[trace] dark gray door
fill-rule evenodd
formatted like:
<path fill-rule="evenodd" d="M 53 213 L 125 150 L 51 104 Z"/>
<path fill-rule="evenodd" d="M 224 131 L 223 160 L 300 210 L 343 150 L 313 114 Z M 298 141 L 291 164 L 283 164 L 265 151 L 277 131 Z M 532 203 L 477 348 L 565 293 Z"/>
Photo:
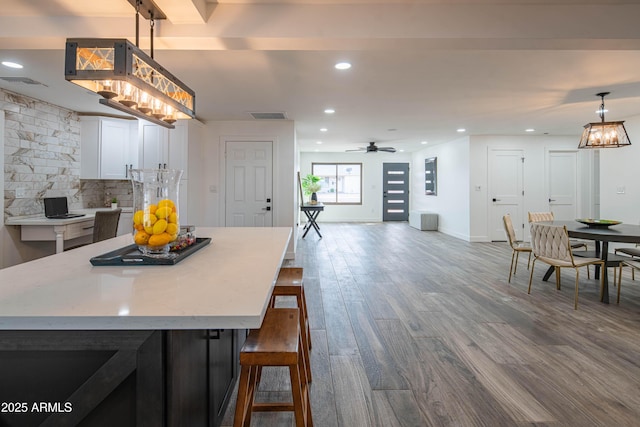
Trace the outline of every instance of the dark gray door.
<path fill-rule="evenodd" d="M 409 214 L 409 163 L 383 163 L 383 221 L 407 221 Z"/>

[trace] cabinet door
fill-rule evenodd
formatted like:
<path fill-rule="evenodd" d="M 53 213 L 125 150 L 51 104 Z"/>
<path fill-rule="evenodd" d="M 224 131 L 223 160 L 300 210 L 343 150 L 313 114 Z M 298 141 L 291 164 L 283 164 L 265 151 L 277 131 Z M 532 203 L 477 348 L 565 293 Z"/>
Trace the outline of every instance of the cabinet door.
<path fill-rule="evenodd" d="M 144 169 L 149 169 L 166 168 L 168 165 L 167 129 L 153 124 L 141 124 L 142 154 L 142 165 Z"/>
<path fill-rule="evenodd" d="M 132 233 L 133 216 L 133 212 L 125 212 L 121 212 L 118 224 L 117 235 L 118 236 Z"/>
<path fill-rule="evenodd" d="M 209 408 L 211 424 L 218 427 L 221 423 L 230 398 L 233 392 L 238 372 L 239 357 L 238 330 L 210 330 L 209 361 L 209 372 L 210 410 Z"/>
<path fill-rule="evenodd" d="M 112 120 L 101 120 L 100 149 L 101 156 L 100 163 L 100 177 L 103 179 L 126 179 L 127 175 L 130 131 L 129 130 L 129 123 Z"/>

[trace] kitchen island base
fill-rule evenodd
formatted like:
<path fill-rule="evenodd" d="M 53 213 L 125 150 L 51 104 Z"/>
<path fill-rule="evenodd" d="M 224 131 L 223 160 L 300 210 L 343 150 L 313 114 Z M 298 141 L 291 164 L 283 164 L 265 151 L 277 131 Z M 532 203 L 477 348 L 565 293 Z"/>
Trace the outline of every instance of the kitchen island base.
<path fill-rule="evenodd" d="M 0 425 L 5 426 L 167 426 L 219 426 L 232 393 L 239 370 L 239 350 L 246 336 L 246 330 L 210 330 L 114 331 L 0 331 L 0 406 Z"/>

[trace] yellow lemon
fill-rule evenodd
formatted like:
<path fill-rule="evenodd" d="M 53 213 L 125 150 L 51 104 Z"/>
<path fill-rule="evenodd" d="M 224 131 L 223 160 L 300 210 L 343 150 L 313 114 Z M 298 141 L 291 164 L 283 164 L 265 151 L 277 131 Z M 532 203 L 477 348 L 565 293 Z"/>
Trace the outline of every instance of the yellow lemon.
<path fill-rule="evenodd" d="M 167 221 L 163 219 L 159 219 L 153 226 L 153 234 L 156 235 L 163 233 L 164 233 L 167 228 Z"/>
<path fill-rule="evenodd" d="M 148 226 L 144 226 L 144 230 L 147 234 L 152 235 L 153 233 L 153 226 L 149 225 Z"/>
<path fill-rule="evenodd" d="M 158 207 L 168 207 L 172 209 L 175 205 L 173 201 L 169 199 L 163 199 L 158 202 Z"/>
<path fill-rule="evenodd" d="M 139 210 L 137 211 L 136 211 L 133 217 L 133 221 L 134 225 L 142 224 L 144 216 L 144 211 L 140 210 Z"/>
<path fill-rule="evenodd" d="M 137 231 L 134 237 L 134 240 L 136 244 L 141 245 L 147 245 L 150 237 L 145 231 Z"/>
<path fill-rule="evenodd" d="M 168 220 L 169 223 L 173 223 L 177 224 L 178 222 L 178 217 L 176 213 L 174 212 L 169 215 Z"/>
<path fill-rule="evenodd" d="M 179 229 L 177 224 L 169 222 L 166 228 L 166 232 L 171 235 L 177 235 Z"/>
<path fill-rule="evenodd" d="M 163 246 L 169 243 L 170 239 L 170 235 L 167 233 L 163 233 L 159 234 L 150 236 L 148 243 L 151 246 Z"/>
<path fill-rule="evenodd" d="M 144 230 L 144 228 L 143 224 L 135 224 L 134 227 L 135 230 Z"/>
<path fill-rule="evenodd" d="M 157 206 L 153 204 L 152 204 L 147 207 L 148 212 L 152 215 L 154 215 L 157 209 Z"/>
<path fill-rule="evenodd" d="M 157 209 L 155 214 L 158 219 L 164 219 L 168 217 L 171 213 L 171 208 L 167 206 L 162 206 Z"/>

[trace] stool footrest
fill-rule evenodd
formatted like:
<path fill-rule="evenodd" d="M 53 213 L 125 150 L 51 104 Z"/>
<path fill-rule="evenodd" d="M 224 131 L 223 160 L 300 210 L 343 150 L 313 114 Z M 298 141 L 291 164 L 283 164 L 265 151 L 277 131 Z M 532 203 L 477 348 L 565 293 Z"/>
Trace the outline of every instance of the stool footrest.
<path fill-rule="evenodd" d="M 262 402 L 258 402 L 253 404 L 252 410 L 255 412 L 278 412 L 287 411 L 294 412 L 294 406 L 293 402 L 288 403 L 286 402 L 274 402 L 270 403 Z"/>

